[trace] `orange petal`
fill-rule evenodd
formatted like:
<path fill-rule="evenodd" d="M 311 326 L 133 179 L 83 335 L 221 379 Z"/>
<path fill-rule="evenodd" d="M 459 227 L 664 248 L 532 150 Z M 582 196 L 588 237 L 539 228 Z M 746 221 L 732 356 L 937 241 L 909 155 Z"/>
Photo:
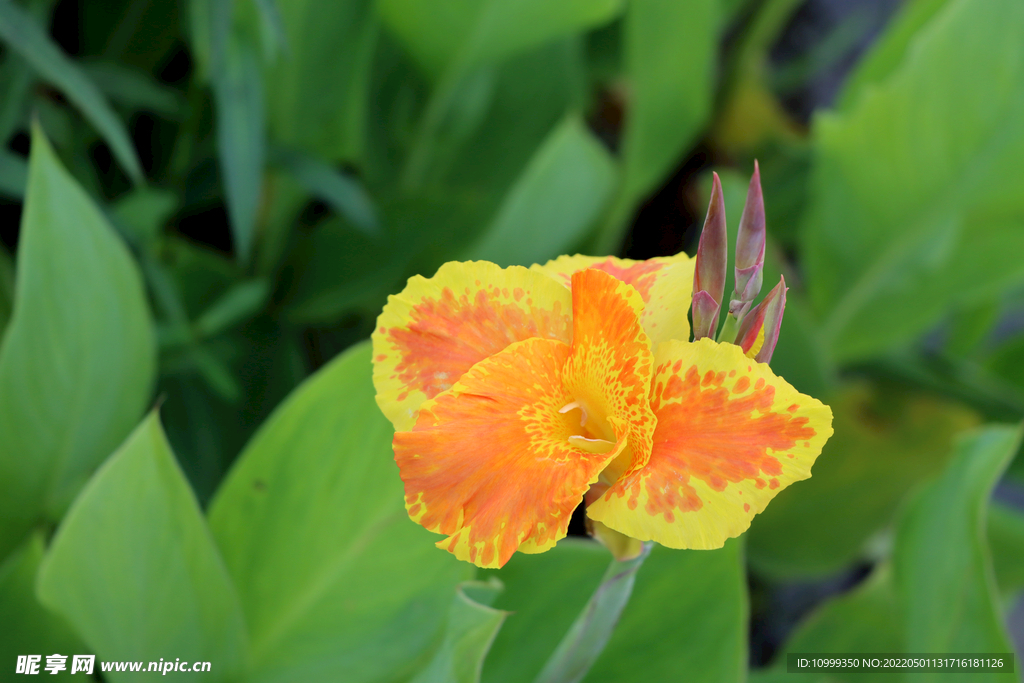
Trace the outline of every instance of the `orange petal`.
<path fill-rule="evenodd" d="M 694 343 L 670 342 L 658 346 L 651 403 L 658 420 L 649 464 L 630 478 L 623 477 L 587 509 L 589 516 L 626 535 L 675 548 L 716 548 L 747 529 L 753 516 L 790 483 L 809 477 L 811 466 L 832 432 L 830 409 L 817 400 L 801 394 L 771 371 L 768 366 L 746 358 L 738 346 L 702 339 Z"/>
<path fill-rule="evenodd" d="M 398 431 L 412 429 L 421 404 L 452 386 L 476 363 L 504 349 L 511 343 L 535 337 L 570 341 L 571 296 L 565 290 L 542 275 L 517 266 L 503 269 L 493 263 L 481 262 L 451 262 L 444 264 L 432 278 L 412 277 L 401 294 L 391 296 L 378 319 L 373 338 L 374 379 L 379 406 Z"/>
<path fill-rule="evenodd" d="M 616 440 L 619 434 L 618 423 L 628 429 L 631 456 L 615 468 L 629 473 L 644 465 L 649 458 L 656 419 L 649 404 L 653 359 L 649 341 L 639 321 L 643 303 L 635 289 L 600 270 L 588 269 L 572 275 L 573 329 L 572 352 L 562 373 L 562 382 L 573 398 L 584 410 L 589 422 L 584 426 L 597 438 Z M 609 476 L 609 483 L 617 477 Z"/>
<path fill-rule="evenodd" d="M 570 286 L 572 274 L 584 269 L 591 268 L 601 270 L 634 287 L 640 294 L 645 305 L 641 318 L 644 329 L 653 344 L 672 339 L 687 341 L 690 337 L 690 329 L 686 314 L 690 306 L 695 261 L 684 253 L 669 257 L 657 257 L 643 261 L 638 261 L 613 257 L 596 257 L 579 255 L 559 257 L 543 265 L 534 265 L 531 269 L 547 274 L 565 285 Z"/>
<path fill-rule="evenodd" d="M 423 404 L 413 431 L 396 433 L 393 444 L 396 458 L 405 487 L 407 509 L 411 518 L 429 530 L 449 535 L 436 545 L 481 567 L 501 567 L 515 551 L 538 552 L 548 549 L 566 535 L 571 514 L 602 469 L 626 447 L 624 437 L 603 454 L 572 447 L 568 438 L 579 434 L 579 418 L 559 410 L 573 400 L 560 382 L 560 373 L 571 347 L 557 340 L 533 339 L 517 343 L 473 366 L 453 387 Z"/>

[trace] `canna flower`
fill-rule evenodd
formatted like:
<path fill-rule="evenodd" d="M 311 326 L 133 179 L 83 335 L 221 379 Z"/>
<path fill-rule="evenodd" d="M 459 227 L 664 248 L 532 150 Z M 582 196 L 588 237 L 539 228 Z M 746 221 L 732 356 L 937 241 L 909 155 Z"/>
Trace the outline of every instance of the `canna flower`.
<path fill-rule="evenodd" d="M 445 263 L 432 278 L 412 277 L 400 295 L 389 297 L 373 335 L 374 378 L 379 406 L 395 426 L 394 453 L 405 488 L 405 502 L 409 517 L 429 530 L 447 536 L 436 545 L 480 567 L 502 567 L 514 552 L 542 553 L 566 535 L 571 514 L 584 498 L 595 528 L 675 548 L 714 549 L 741 532 L 782 488 L 810 475 L 810 467 L 832 431 L 830 408 L 800 393 L 737 345 L 705 337 L 691 343 L 687 316 L 694 277 L 695 261 L 684 255 L 643 261 L 565 255 L 542 266 L 503 268 L 488 262 Z M 754 337 L 777 339 L 776 315 L 780 320 L 785 287 L 761 311 Z"/>

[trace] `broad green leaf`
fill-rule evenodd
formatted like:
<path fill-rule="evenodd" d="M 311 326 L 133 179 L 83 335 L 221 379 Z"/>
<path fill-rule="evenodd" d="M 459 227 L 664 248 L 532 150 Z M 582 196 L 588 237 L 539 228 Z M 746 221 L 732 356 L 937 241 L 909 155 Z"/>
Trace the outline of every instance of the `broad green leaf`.
<path fill-rule="evenodd" d="M 93 83 L 114 102 L 132 110 L 144 110 L 174 119 L 182 116 L 185 106 L 181 96 L 177 91 L 161 84 L 147 74 L 117 62 L 106 61 L 84 62 L 81 68 Z"/>
<path fill-rule="evenodd" d="M 787 653 L 903 653 L 903 634 L 899 604 L 888 564 L 880 564 L 866 581 L 850 592 L 825 602 L 800 624 L 774 658 L 772 669 L 781 676 L 787 675 Z M 864 680 L 864 674 L 856 673 L 833 672 L 822 678 L 838 683 L 853 683 Z M 901 672 L 881 672 L 871 675 L 870 681 L 883 683 L 898 683 L 905 680 Z M 807 676 L 801 674 L 800 681 Z"/>
<path fill-rule="evenodd" d="M 243 263 L 248 261 L 253 245 L 256 217 L 260 201 L 265 155 L 265 108 L 262 74 L 255 48 L 232 31 L 222 38 L 224 44 L 220 59 L 214 59 L 212 83 L 217 113 L 216 119 L 218 150 L 235 250 Z M 213 0 L 213 6 L 224 0 Z"/>
<path fill-rule="evenodd" d="M 997 591 L 985 532 L 987 502 L 993 486 L 1020 445 L 1022 428 L 1006 426 L 990 426 L 967 434 L 958 441 L 952 460 L 940 477 L 921 492 L 908 508 L 897 530 L 894 554 L 895 583 L 900 594 L 904 618 L 906 652 L 991 653 L 1012 651 L 997 600 Z M 989 674 L 992 681 L 1017 681 L 1016 674 Z M 922 680 L 936 680 L 934 675 L 922 674 Z"/>
<path fill-rule="evenodd" d="M 946 5 L 949 0 L 911 0 L 900 7 L 896 16 L 889 20 L 884 32 L 875 41 L 866 55 L 857 62 L 852 73 L 846 78 L 838 105 L 839 110 L 847 111 L 857 102 L 864 92 L 882 81 L 898 67 L 906 55 L 921 28 Z"/>
<path fill-rule="evenodd" d="M 155 369 L 155 344 L 142 281 L 129 253 L 93 203 L 60 164 L 42 133 L 34 130 L 26 201 L 21 223 L 13 313 L 0 350 L 0 478 L 0 555 L 7 553 L 34 523 L 46 517 L 57 520 L 95 467 L 121 443 L 143 413 L 151 391 Z"/>
<path fill-rule="evenodd" d="M 781 577 L 820 576 L 835 572 L 863 555 L 872 536 L 889 526 L 898 507 L 912 486 L 941 470 L 957 433 L 977 424 L 978 417 L 965 407 L 923 395 L 910 394 L 886 385 L 852 385 L 827 402 L 833 408 L 835 433 L 813 466 L 811 478 L 783 491 L 753 522 L 747 536 L 747 549 L 752 565 L 765 574 Z"/>
<path fill-rule="evenodd" d="M 988 541 L 991 551 L 995 575 L 1000 589 L 1005 594 L 1015 594 L 1024 588 L 1024 511 L 994 502 L 988 509 Z"/>
<path fill-rule="evenodd" d="M 747 661 L 748 600 L 741 541 L 733 539 L 720 550 L 674 550 L 657 546 L 638 574 L 633 595 L 606 649 L 583 683 L 613 683 L 634 679 L 639 671 L 648 680 L 671 681 L 685 671 L 689 679 L 708 683 L 727 682 L 741 683 L 745 677 Z"/>
<path fill-rule="evenodd" d="M 499 581 L 494 583 L 468 582 L 458 587 L 449 610 L 443 641 L 429 664 L 414 677 L 410 683 L 479 683 L 483 663 L 492 642 L 508 613 L 489 606 L 502 589 Z"/>
<path fill-rule="evenodd" d="M 327 161 L 358 161 L 362 158 L 368 103 L 369 75 L 379 29 L 373 0 L 280 0 L 278 4 L 287 36 L 287 48 L 267 70 L 268 129 L 276 142 L 305 151 Z"/>
<path fill-rule="evenodd" d="M 29 13 L 11 0 L 0 0 L 0 37 L 12 50 L 16 52 L 45 80 L 61 91 L 85 116 L 110 146 L 113 153 L 136 184 L 144 183 L 143 172 L 132 141 L 124 125 L 94 83 L 67 57 Z"/>
<path fill-rule="evenodd" d="M 313 157 L 302 153 L 279 149 L 273 152 L 273 161 L 287 172 L 311 194 L 325 202 L 339 215 L 347 219 L 351 224 L 372 235 L 380 232 L 377 213 L 372 200 L 366 190 L 358 180 Z"/>
<path fill-rule="evenodd" d="M 2 149 L 0 153 L 0 194 L 17 199 L 23 198 L 27 179 L 27 166 L 23 158 Z"/>
<path fill-rule="evenodd" d="M 621 9 L 623 0 L 457 0 L 453 2 L 438 3 L 427 0 L 380 0 L 378 4 L 383 21 L 403 42 L 427 73 L 437 78 L 450 69 L 462 71 L 486 63 L 496 63 L 516 54 L 563 36 L 574 34 L 610 21 Z"/>
<path fill-rule="evenodd" d="M 69 620 L 100 660 L 154 661 L 171 656 L 191 661 L 211 661 L 213 670 L 194 679 L 222 681 L 235 680 L 247 655 L 245 626 L 238 598 L 195 499 L 168 446 L 155 411 L 147 417 L 85 487 L 63 521 L 40 568 L 37 587 L 41 602 Z M 110 680 L 137 680 L 134 676 L 110 673 Z"/>
<path fill-rule="evenodd" d="M 680 4 L 671 0 L 632 0 L 625 15 L 624 32 L 624 49 L 627 75 L 631 94 L 623 138 L 624 194 L 634 199 L 648 192 L 663 179 L 694 140 L 705 122 L 710 111 L 718 40 L 718 3 L 714 0 L 697 0 Z"/>
<path fill-rule="evenodd" d="M 586 128 L 584 123 L 576 116 L 570 116 L 553 131 L 537 151 L 518 180 L 505 197 L 494 219 L 475 246 L 469 250 L 472 257 L 491 261 L 503 266 L 542 263 L 565 252 L 580 241 L 606 204 L 612 190 L 616 174 L 615 162 L 603 146 Z"/>
<path fill-rule="evenodd" d="M 565 538 L 554 549 L 538 555 L 515 554 L 500 571 L 485 574 L 499 577 L 506 589 L 495 601 L 496 607 L 510 612 L 485 661 L 482 680 L 486 683 L 532 683 L 598 585 L 611 557 L 608 551 L 596 542 L 577 538 Z"/>
<path fill-rule="evenodd" d="M 11 315 L 14 299 L 14 263 L 4 247 L 0 247 L 0 338 L 2 340 L 4 331 L 9 321 Z"/>
<path fill-rule="evenodd" d="M 682 671 L 696 681 L 741 681 L 746 672 L 747 597 L 739 541 L 729 541 L 724 549 L 711 551 L 681 551 L 656 547 L 637 575 L 634 592 L 605 650 L 583 682 L 588 683 L 646 680 L 675 680 Z M 517 555 L 497 574 L 507 587 L 495 606 L 512 611 L 496 640 L 484 667 L 484 683 L 529 682 L 535 677 L 598 584 L 611 558 L 608 551 L 594 542 L 566 538 L 554 549 L 539 555 Z"/>
<path fill-rule="evenodd" d="M 44 554 L 44 543 L 41 533 L 33 535 L 21 546 L 0 563 L 0 623 L 5 625 L 4 639 L 0 639 L 0 661 L 10 675 L 18 654 L 86 653 L 87 649 L 62 618 L 43 607 L 35 597 L 35 584 L 37 571 Z"/>
<path fill-rule="evenodd" d="M 653 544 L 645 543 L 636 557 L 621 560 L 616 558 L 611 561 L 599 584 L 555 649 L 536 678 L 534 683 L 577 683 L 585 677 L 603 651 L 618 625 L 623 610 L 628 603 L 633 591 L 637 572 L 651 552 Z"/>
<path fill-rule="evenodd" d="M 1009 284 L 1024 279 L 1024 197 L 1019 190 L 1024 181 L 1024 128 L 1018 125 L 1024 113 L 1024 6 L 1015 0 L 952 0 L 923 28 L 901 65 L 883 82 L 863 95 L 848 113 L 819 116 L 815 124 L 817 155 L 812 180 L 812 203 L 805 221 L 805 246 L 808 281 L 818 315 L 824 320 L 825 342 L 839 361 L 861 360 L 909 340 L 936 322 L 947 308 L 986 299 Z"/>
<path fill-rule="evenodd" d="M 392 428 L 374 403 L 369 344 L 360 345 L 334 360 L 294 392 L 257 433 L 239 459 L 210 506 L 210 524 L 240 594 L 252 640 L 251 681 L 341 680 L 348 682 L 391 680 L 408 675 L 438 637 L 455 585 L 469 575 L 471 568 L 434 546 L 435 537 L 413 523 L 405 512 L 402 487 L 391 453 Z"/>
<path fill-rule="evenodd" d="M 693 0 L 686 2 L 671 0 L 631 0 L 625 16 L 624 29 L 624 53 L 630 94 L 623 137 L 623 178 L 619 198 L 595 245 L 596 253 L 611 253 L 618 249 L 624 219 L 628 217 L 637 201 L 657 186 L 674 166 L 680 163 L 688 145 L 692 144 L 705 124 L 712 104 L 714 68 L 718 50 L 719 3 L 715 0 Z"/>

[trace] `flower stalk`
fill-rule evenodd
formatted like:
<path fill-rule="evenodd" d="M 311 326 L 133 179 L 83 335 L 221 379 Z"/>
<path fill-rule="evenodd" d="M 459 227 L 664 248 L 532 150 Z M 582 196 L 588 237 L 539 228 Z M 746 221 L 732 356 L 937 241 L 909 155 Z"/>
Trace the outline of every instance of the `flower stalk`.
<path fill-rule="evenodd" d="M 645 542 L 638 556 L 627 560 L 613 559 L 597 588 L 537 677 L 534 683 L 576 683 L 582 680 L 604 649 L 631 595 L 637 571 L 651 552 L 653 543 Z"/>

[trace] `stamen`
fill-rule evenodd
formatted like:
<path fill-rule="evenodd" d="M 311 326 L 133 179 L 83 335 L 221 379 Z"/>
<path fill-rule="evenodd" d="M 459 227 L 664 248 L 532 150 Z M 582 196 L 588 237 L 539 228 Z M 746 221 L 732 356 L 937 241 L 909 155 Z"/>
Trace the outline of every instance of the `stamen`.
<path fill-rule="evenodd" d="M 601 439 L 592 439 L 581 436 L 569 436 L 568 440 L 571 445 L 579 449 L 589 453 L 600 454 L 608 453 L 615 449 L 617 443 Z"/>
<path fill-rule="evenodd" d="M 588 417 L 585 409 L 580 402 L 574 401 L 564 406 L 558 411 L 561 415 L 570 412 L 571 410 L 578 409 L 581 411 L 580 427 L 585 427 Z"/>

